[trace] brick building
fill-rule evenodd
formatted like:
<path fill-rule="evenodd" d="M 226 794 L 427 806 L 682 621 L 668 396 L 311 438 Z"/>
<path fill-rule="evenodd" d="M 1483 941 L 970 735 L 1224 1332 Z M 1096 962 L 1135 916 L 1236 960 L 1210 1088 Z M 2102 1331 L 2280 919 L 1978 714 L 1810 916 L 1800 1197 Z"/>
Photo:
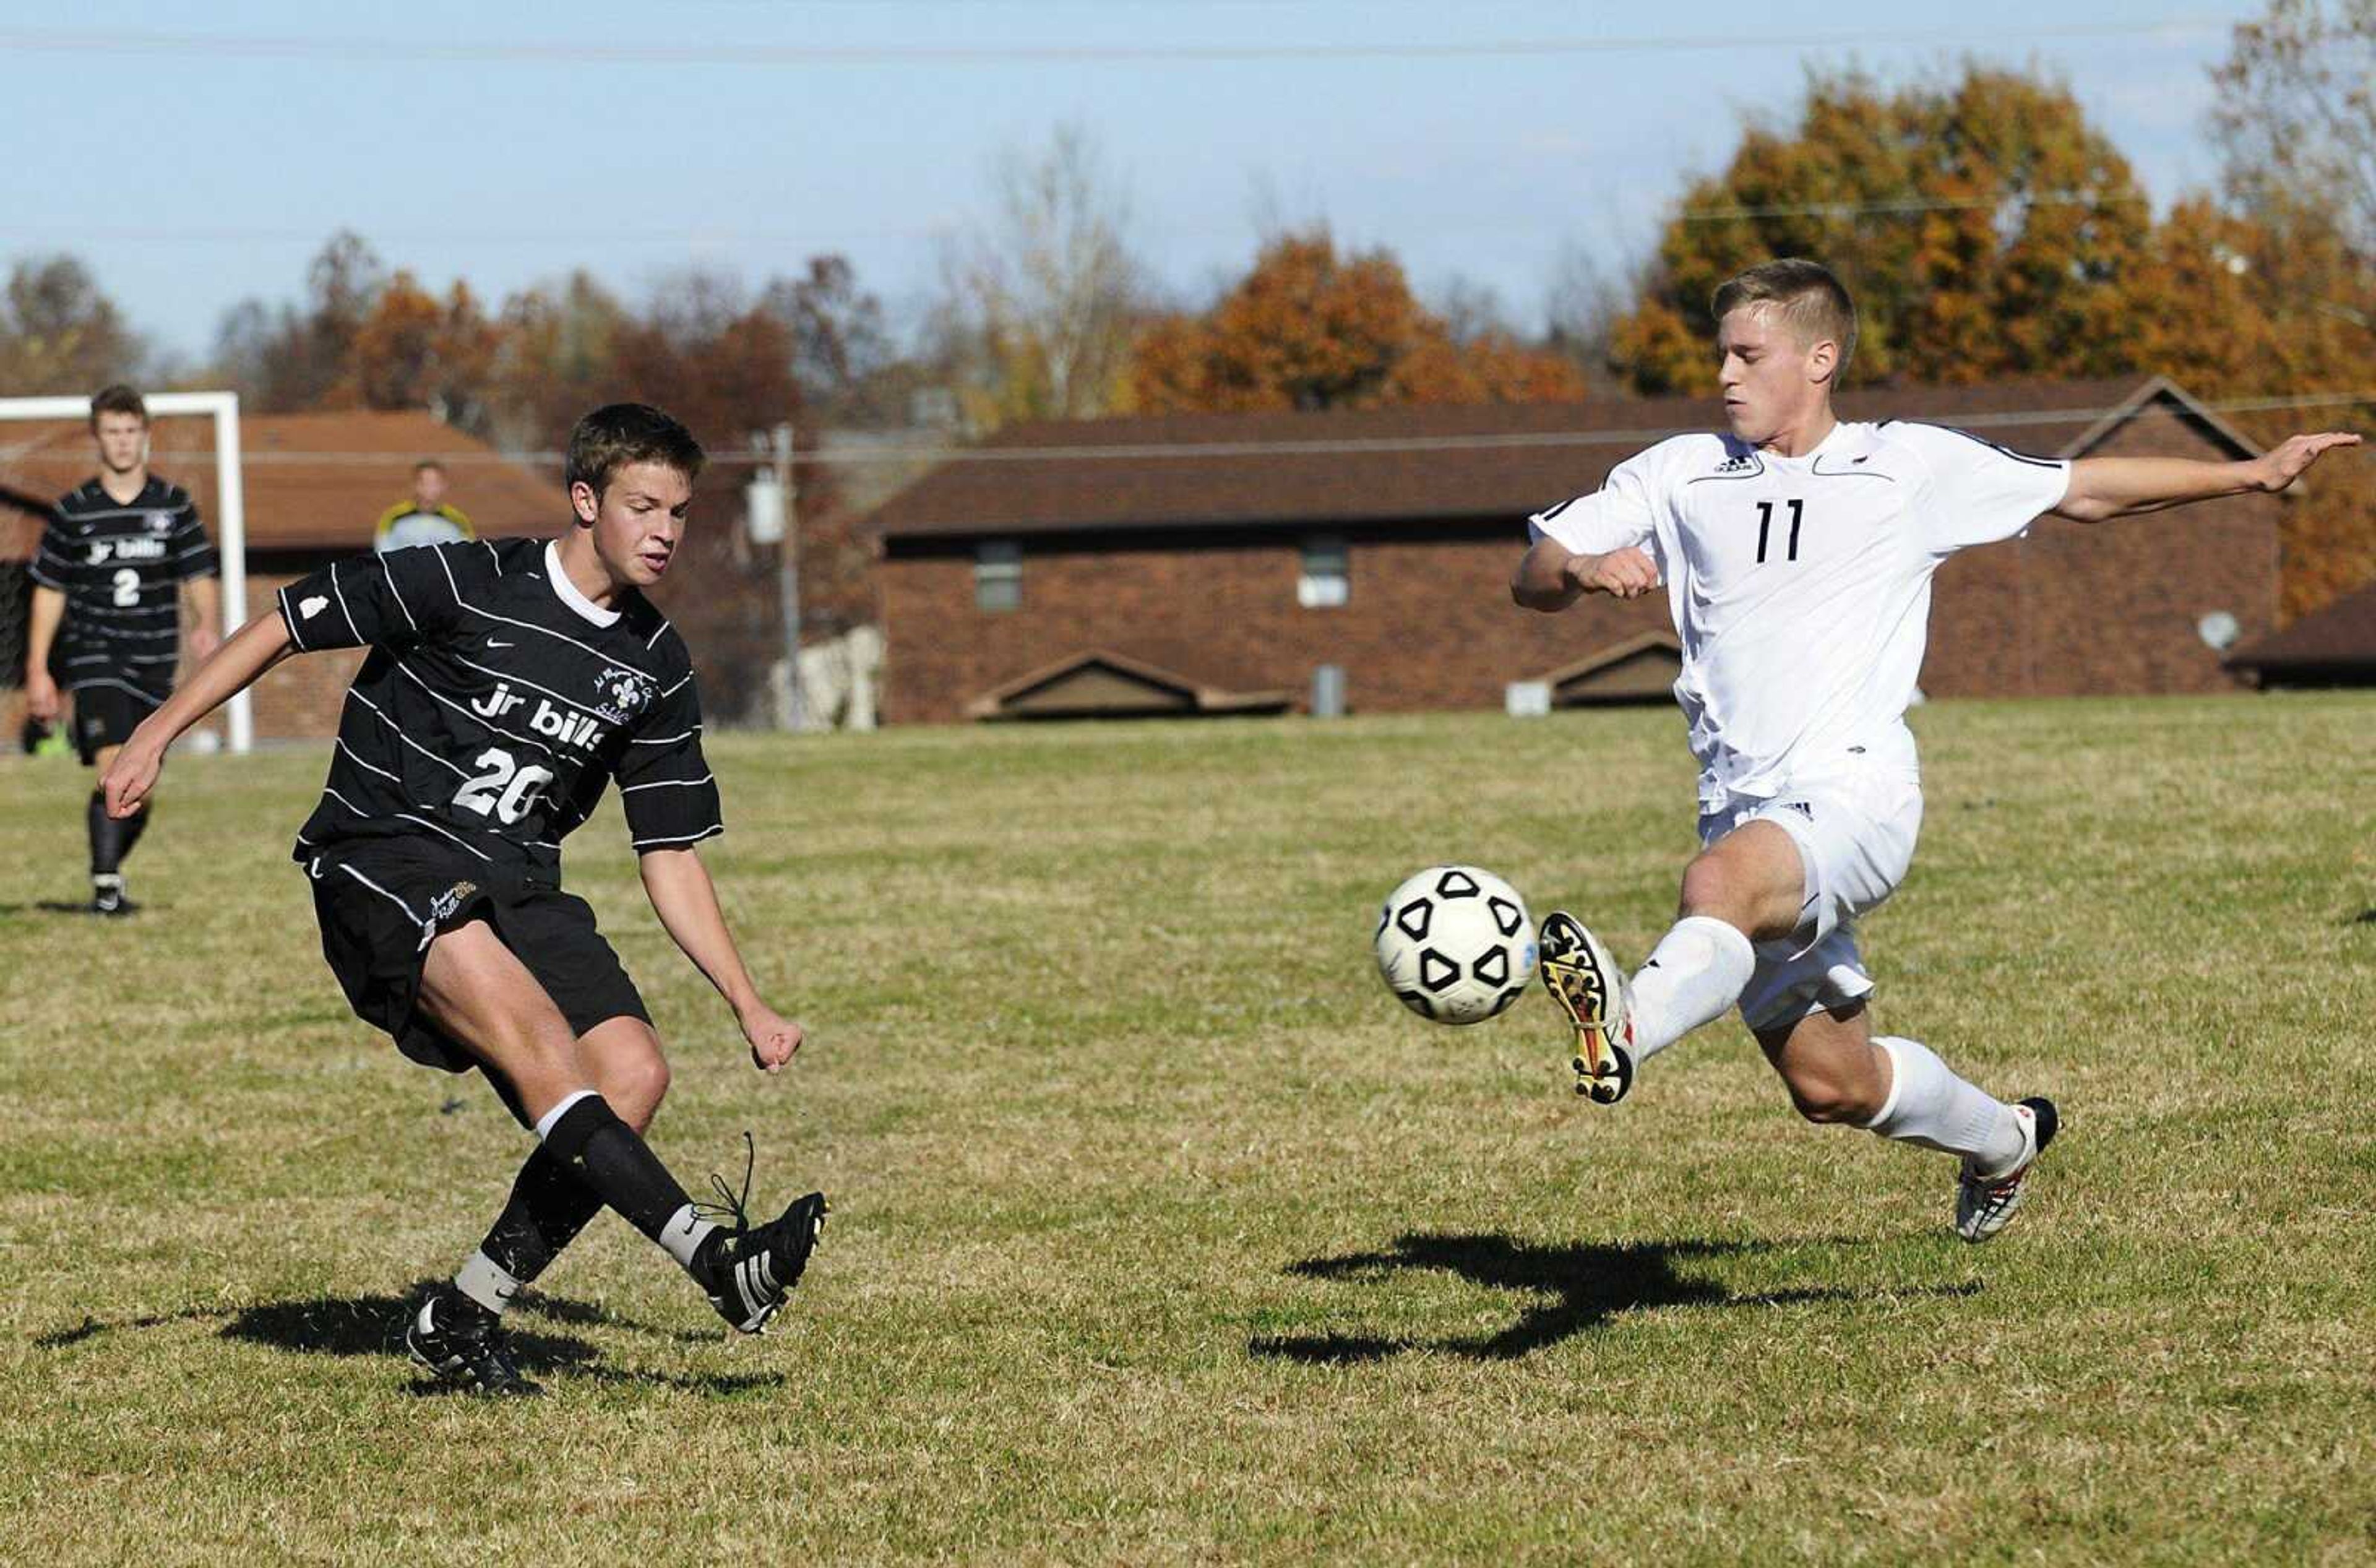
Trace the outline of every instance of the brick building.
<path fill-rule="evenodd" d="M 937 469 L 874 510 L 887 654 L 884 715 L 895 722 L 1099 714 L 1271 711 L 1308 707 L 1321 666 L 1341 671 L 1346 707 L 1369 711 L 1500 707 L 1511 683 L 1545 682 L 1560 704 L 1662 696 L 1677 663 L 1663 598 L 1622 603 L 1597 597 L 1555 618 L 1517 610 L 1506 592 L 1530 510 L 1598 486 L 1611 466 L 1664 435 L 1713 425 L 1708 404 L 1677 399 L 1565 405 L 1141 418 L 1016 426 Z M 2278 600 L 2278 499 L 2249 495 L 2096 528 L 2045 518 L 2024 540 L 1957 555 L 1938 575 L 1924 689 L 1934 695 L 2212 692 L 2239 687 L 2199 628 L 2223 611 L 2248 640 L 2274 628 Z M 2254 455 L 2249 442 L 2164 378 L 1910 389 L 1845 396 L 1845 419 L 1918 418 L 1962 426 L 2016 448 L 2057 456 L 2170 455 L 2225 460 Z"/>
<path fill-rule="evenodd" d="M 382 510 L 410 494 L 414 462 L 434 457 L 449 467 L 452 502 L 467 512 L 483 538 L 551 530 L 564 503 L 557 482 L 500 457 L 493 449 L 420 411 L 352 411 L 243 417 L 242 425 L 248 614 L 267 609 L 279 588 L 334 559 L 371 549 L 374 524 Z M 79 421 L 0 426 L 0 562 L 30 561 L 50 501 L 95 471 L 89 429 Z M 341 652 L 283 663 L 254 687 L 255 731 L 259 738 L 318 737 L 335 733 L 338 707 L 362 655 Z M 220 513 L 211 422 L 180 417 L 155 422 L 151 469 L 189 490 L 212 534 Z M 3 719 L 11 734 L 21 719 L 21 639 L 9 639 Z"/>

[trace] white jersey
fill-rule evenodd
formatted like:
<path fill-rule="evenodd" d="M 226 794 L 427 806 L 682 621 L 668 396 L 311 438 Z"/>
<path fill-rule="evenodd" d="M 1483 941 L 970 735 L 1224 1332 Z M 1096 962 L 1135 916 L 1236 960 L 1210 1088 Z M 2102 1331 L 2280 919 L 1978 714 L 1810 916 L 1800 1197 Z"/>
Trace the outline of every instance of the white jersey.
<path fill-rule="evenodd" d="M 1944 426 L 1895 422 L 1839 424 L 1807 456 L 1784 457 L 1713 433 L 1671 438 L 1617 466 L 1599 491 L 1534 516 L 1529 531 L 1585 554 L 1638 546 L 1657 563 L 1681 644 L 1681 673 L 1674 687 L 1702 772 L 1702 802 L 1780 794 L 1794 778 L 1819 777 L 1854 757 L 1914 764 L 1913 740 L 1904 722 L 1925 652 L 1931 575 L 1954 550 L 2017 536 L 2066 495 L 2070 463 L 2025 456 Z"/>

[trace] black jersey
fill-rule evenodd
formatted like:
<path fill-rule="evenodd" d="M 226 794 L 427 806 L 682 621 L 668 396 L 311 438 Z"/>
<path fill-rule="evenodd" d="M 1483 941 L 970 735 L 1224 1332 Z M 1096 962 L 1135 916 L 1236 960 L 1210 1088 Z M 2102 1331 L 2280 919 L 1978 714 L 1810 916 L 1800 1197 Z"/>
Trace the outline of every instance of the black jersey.
<path fill-rule="evenodd" d="M 629 589 L 607 611 L 587 600 L 562 573 L 554 546 L 541 540 L 455 542 L 347 559 L 280 590 L 277 602 L 299 650 L 367 646 L 372 649 L 348 693 L 326 791 L 297 839 L 300 861 L 345 840 L 414 837 L 457 845 L 487 861 L 558 879 L 560 841 L 588 817 L 614 777 L 636 850 L 686 846 L 723 831 L 719 793 L 702 753 L 699 703 L 689 652 L 668 621 L 640 594 Z"/>
<path fill-rule="evenodd" d="M 154 704 L 169 693 L 180 653 L 179 584 L 189 578 L 211 576 L 218 570 L 218 556 L 199 520 L 197 510 L 184 490 L 152 475 L 132 503 L 117 502 L 95 478 L 58 500 L 31 569 L 34 581 L 65 595 L 65 613 L 53 658 L 61 683 L 75 689 L 99 685 L 121 687 Z"/>

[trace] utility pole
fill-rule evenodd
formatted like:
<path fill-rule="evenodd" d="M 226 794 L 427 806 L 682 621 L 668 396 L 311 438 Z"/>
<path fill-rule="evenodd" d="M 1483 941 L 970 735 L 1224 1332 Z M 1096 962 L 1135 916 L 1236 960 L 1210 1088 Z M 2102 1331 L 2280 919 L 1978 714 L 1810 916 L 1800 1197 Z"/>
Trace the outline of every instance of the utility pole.
<path fill-rule="evenodd" d="M 778 422 L 770 433 L 772 469 L 783 511 L 783 531 L 778 546 L 778 585 L 783 651 L 789 680 L 789 728 L 796 734 L 805 728 L 804 696 L 800 667 L 802 616 L 800 600 L 796 494 L 792 478 L 793 428 L 789 422 Z"/>

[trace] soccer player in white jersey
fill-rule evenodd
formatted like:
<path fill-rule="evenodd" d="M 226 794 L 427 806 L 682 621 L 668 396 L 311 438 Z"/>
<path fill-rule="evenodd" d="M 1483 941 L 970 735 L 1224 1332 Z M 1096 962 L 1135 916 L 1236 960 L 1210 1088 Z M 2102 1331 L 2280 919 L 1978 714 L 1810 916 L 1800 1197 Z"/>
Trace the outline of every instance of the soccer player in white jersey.
<path fill-rule="evenodd" d="M 1538 514 L 1511 591 L 1522 607 L 1556 613 L 1589 592 L 1634 599 L 1664 586 L 1683 648 L 1677 694 L 1698 762 L 1701 851 L 1683 872 L 1679 920 L 1629 979 L 1598 939 L 1562 911 L 1545 920 L 1541 974 L 1575 1030 L 1578 1090 L 1600 1104 L 1622 1099 L 1649 1058 L 1736 1005 L 1808 1121 L 1849 1123 L 1959 1159 L 1955 1228 L 1967 1241 L 1986 1241 L 2014 1217 L 2031 1165 L 2057 1131 L 2056 1108 L 2041 1097 L 2009 1105 L 1962 1078 L 1919 1041 L 1873 1034 L 1853 921 L 1887 897 L 1907 873 L 1923 811 L 1914 741 L 1904 722 L 1924 654 L 1931 574 L 1954 551 L 2018 536 L 2042 513 L 2087 523 L 2228 494 L 2283 491 L 2323 452 L 2359 439 L 2337 433 L 2296 436 L 2253 461 L 2221 463 L 2168 458 L 2040 459 L 1933 424 L 1839 422 L 1830 397 L 1856 343 L 1855 310 L 1843 285 L 1817 262 L 1785 258 L 1755 267 L 1716 291 L 1719 380 L 1729 433 L 1681 435 L 1618 465 L 1600 490 Z"/>

